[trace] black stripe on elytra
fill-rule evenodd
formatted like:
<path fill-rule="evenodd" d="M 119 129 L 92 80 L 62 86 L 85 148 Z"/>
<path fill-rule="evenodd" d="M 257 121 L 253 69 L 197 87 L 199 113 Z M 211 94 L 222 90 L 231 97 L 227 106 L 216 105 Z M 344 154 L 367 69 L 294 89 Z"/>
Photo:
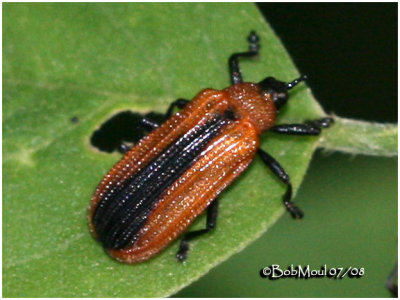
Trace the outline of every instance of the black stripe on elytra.
<path fill-rule="evenodd" d="M 140 171 L 131 177 L 119 190 L 108 194 L 100 202 L 93 216 L 93 223 L 99 238 L 105 248 L 110 249 L 122 249 L 133 244 L 138 238 L 137 233 L 143 226 L 146 221 L 149 214 L 154 206 L 158 201 L 161 194 L 171 185 L 192 165 L 208 143 L 211 140 L 220 132 L 222 127 L 228 123 L 232 116 L 228 113 L 224 115 L 216 115 L 205 124 L 197 125 L 177 140 Z"/>
<path fill-rule="evenodd" d="M 197 126 L 180 138 L 170 144 L 167 149 L 154 159 L 149 164 L 124 182 L 118 186 L 114 186 L 104 195 L 99 203 L 93 216 L 93 223 L 95 224 L 97 232 L 102 232 L 105 226 L 108 224 L 107 220 L 120 208 L 124 209 L 125 205 L 132 205 L 131 197 L 127 194 L 125 199 L 121 199 L 121 201 L 115 201 L 115 199 L 120 198 L 123 193 L 123 190 L 129 190 L 132 195 L 137 190 L 141 190 L 158 174 L 157 171 L 163 169 L 173 157 L 177 153 L 183 149 L 187 140 L 193 139 L 199 136 L 202 132 Z M 142 203 L 136 202 L 136 206 L 140 207 Z"/>
<path fill-rule="evenodd" d="M 121 187 L 116 191 L 110 191 L 99 204 L 94 216 L 94 222 L 96 226 L 96 231 L 101 232 L 108 229 L 105 227 L 113 225 L 109 217 L 113 215 L 119 210 L 123 212 L 127 205 L 132 206 L 131 196 L 136 192 L 141 191 L 166 167 L 177 153 L 181 152 L 189 141 L 194 139 L 201 135 L 203 131 L 199 130 L 200 126 L 196 126 L 172 144 L 144 168 L 135 174 L 130 178 L 121 184 Z M 136 201 L 135 205 L 137 209 L 143 204 Z M 126 196 L 120 201 L 114 201 L 118 198 L 121 198 L 121 196 Z M 206 130 L 205 126 L 202 130 Z"/>

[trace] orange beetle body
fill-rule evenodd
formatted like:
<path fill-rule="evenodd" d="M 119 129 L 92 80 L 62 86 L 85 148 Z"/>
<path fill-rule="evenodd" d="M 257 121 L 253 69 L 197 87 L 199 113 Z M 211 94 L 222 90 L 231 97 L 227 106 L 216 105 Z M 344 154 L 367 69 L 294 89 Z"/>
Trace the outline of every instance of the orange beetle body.
<path fill-rule="evenodd" d="M 254 32 L 249 35 L 250 48 L 249 52 L 233 54 L 229 60 L 231 72 L 232 86 L 220 91 L 211 89 L 202 90 L 192 101 L 183 100 L 185 105 L 180 112 L 170 117 L 174 103 L 167 112 L 168 119 L 137 143 L 107 174 L 96 189 L 90 204 L 89 220 L 91 232 L 101 243 L 111 256 L 120 261 L 128 263 L 134 263 L 149 259 L 165 248 L 185 231 L 198 215 L 207 209 L 207 229 L 186 233 L 182 241 L 177 256 L 180 261 L 185 260 L 189 249 L 188 241 L 207 232 L 215 227 L 217 213 L 218 195 L 244 171 L 258 152 L 265 163 L 287 186 L 287 191 L 283 198 L 284 204 L 294 218 L 302 218 L 302 213 L 290 200 L 292 190 L 289 177 L 280 165 L 270 155 L 259 148 L 259 135 L 269 129 L 282 133 L 309 135 L 319 134 L 321 127 L 326 127 L 331 123 L 327 118 L 314 123 L 274 126 L 278 109 L 288 101 L 287 91 L 304 79 L 304 77 L 289 83 L 284 83 L 268 77 L 259 83 L 243 83 L 238 63 L 238 57 L 257 55 L 258 51 L 258 37 Z"/>
<path fill-rule="evenodd" d="M 148 135 L 129 151 L 107 174 L 96 190 L 92 199 L 89 219 L 91 220 L 98 204 L 107 193 L 116 186 L 121 185 L 129 178 L 161 153 L 171 143 L 194 127 L 215 115 L 222 115 L 228 110 L 234 112 L 236 118 L 228 122 L 220 133 L 209 142 L 201 156 L 197 158 L 194 164 L 188 169 L 170 186 L 161 195 L 151 211 L 146 222 L 138 234 L 139 238 L 133 245 L 122 249 L 110 249 L 109 254 L 119 260 L 129 263 L 133 263 L 149 259 L 167 246 L 179 236 L 235 178 L 241 174 L 253 159 L 259 146 L 259 134 L 274 124 L 276 113 L 274 104 L 270 96 L 262 97 L 257 84 L 241 83 L 220 91 L 209 89 L 201 91 L 186 107 Z M 91 231 L 97 237 L 95 225 L 90 221 Z"/>

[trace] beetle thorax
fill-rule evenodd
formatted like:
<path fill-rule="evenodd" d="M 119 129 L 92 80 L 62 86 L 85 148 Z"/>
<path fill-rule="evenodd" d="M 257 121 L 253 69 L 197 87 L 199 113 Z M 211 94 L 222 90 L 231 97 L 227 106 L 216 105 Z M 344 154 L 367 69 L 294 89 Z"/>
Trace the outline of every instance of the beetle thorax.
<path fill-rule="evenodd" d="M 254 126 L 258 129 L 260 133 L 266 130 L 274 125 L 277 113 L 277 111 L 273 102 L 271 95 L 263 93 L 258 85 L 253 83 L 239 83 L 231 86 L 225 89 L 229 96 L 229 103 L 242 118 L 247 119 L 254 124 Z"/>

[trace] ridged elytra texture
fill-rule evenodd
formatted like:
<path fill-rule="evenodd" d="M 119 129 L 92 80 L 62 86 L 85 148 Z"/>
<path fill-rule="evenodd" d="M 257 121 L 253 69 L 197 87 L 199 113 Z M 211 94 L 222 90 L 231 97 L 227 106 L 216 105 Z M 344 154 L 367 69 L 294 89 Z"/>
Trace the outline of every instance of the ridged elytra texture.
<path fill-rule="evenodd" d="M 221 129 L 228 122 L 221 116 L 217 115 L 210 120 L 195 126 L 185 134 L 172 144 L 151 162 L 135 174 L 125 182 L 123 182 L 112 189 L 103 197 L 95 212 L 93 219 L 99 238 L 106 249 L 122 249 L 128 246 L 137 240 L 138 236 L 138 231 L 142 228 L 155 204 L 157 203 L 161 194 L 189 168 L 204 149 L 205 145 L 214 137 L 219 133 Z"/>
<path fill-rule="evenodd" d="M 122 262 L 133 263 L 148 259 L 162 250 L 180 235 L 207 207 L 251 162 L 259 146 L 259 134 L 273 125 L 277 113 L 270 95 L 262 93 L 256 84 L 244 83 L 235 85 L 221 91 L 208 89 L 201 92 L 179 113 L 172 117 L 133 147 L 107 174 L 96 190 L 91 202 L 89 218 L 92 232 L 100 240 L 111 255 Z M 233 113 L 233 120 L 225 116 L 228 112 Z"/>

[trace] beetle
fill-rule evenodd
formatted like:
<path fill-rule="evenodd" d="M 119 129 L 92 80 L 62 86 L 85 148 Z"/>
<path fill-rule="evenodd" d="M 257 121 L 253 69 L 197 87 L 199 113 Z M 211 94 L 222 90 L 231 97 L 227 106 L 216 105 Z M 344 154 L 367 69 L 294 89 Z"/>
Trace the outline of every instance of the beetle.
<path fill-rule="evenodd" d="M 176 256 L 179 261 L 184 261 L 187 257 L 189 249 L 189 241 L 209 232 L 216 227 L 218 211 L 218 196 L 227 187 L 247 168 L 258 152 L 262 160 L 287 187 L 283 199 L 283 204 L 294 218 L 302 218 L 303 212 L 291 201 L 292 187 L 289 176 L 278 162 L 269 154 L 260 148 L 260 134 L 267 130 L 283 134 L 306 135 L 319 135 L 322 128 L 328 128 L 334 120 L 330 117 L 298 124 L 275 125 L 275 120 L 279 111 L 288 101 L 288 91 L 307 78 L 303 76 L 286 84 L 270 76 L 257 83 L 243 82 L 239 64 L 239 58 L 254 57 L 259 53 L 259 37 L 253 30 L 248 37 L 249 48 L 247 52 L 233 53 L 228 60 L 232 85 L 222 90 L 206 89 L 198 93 L 193 100 L 178 99 L 171 104 L 166 113 L 166 121 L 160 125 L 144 117 L 141 123 L 143 129 L 152 128 L 151 132 L 130 149 L 122 144 L 121 148 L 126 154 L 108 173 L 100 183 L 94 193 L 89 208 L 89 222 L 91 232 L 113 258 L 126 263 L 137 263 L 153 257 L 181 235 L 202 212 L 207 209 L 206 228 L 185 233 L 182 239 Z M 173 115 L 175 108 L 182 109 Z"/>

